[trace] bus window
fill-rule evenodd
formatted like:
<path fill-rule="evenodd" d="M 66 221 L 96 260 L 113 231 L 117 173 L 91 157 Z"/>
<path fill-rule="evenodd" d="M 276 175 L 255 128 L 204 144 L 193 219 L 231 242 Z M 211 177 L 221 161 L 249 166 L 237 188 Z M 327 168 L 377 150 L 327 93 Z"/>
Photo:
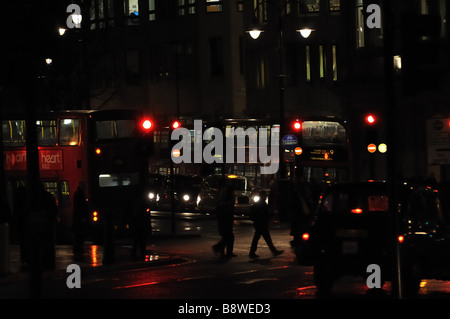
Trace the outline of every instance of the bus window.
<path fill-rule="evenodd" d="M 43 146 L 55 146 L 56 144 L 57 139 L 56 132 L 56 121 L 52 120 L 38 120 L 40 121 L 36 121 L 37 131 L 38 141 L 38 145 Z"/>
<path fill-rule="evenodd" d="M 139 174 L 137 173 L 124 173 L 120 174 L 100 174 L 99 177 L 99 186 L 103 188 L 104 187 L 113 187 L 126 186 L 137 185 L 139 182 Z"/>
<path fill-rule="evenodd" d="M 3 141 L 4 144 L 10 146 L 18 146 L 25 145 L 25 138 L 26 134 L 25 125 L 25 120 L 6 120 L 2 121 L 2 125 Z"/>
<path fill-rule="evenodd" d="M 58 189 L 58 185 L 56 181 L 42 181 L 43 184 L 46 191 L 47 191 L 53 195 L 55 199 L 57 205 L 59 205 Z"/>
<path fill-rule="evenodd" d="M 302 140 L 304 146 L 312 146 L 316 147 L 327 146 L 346 146 L 346 137 L 345 128 L 341 124 L 337 122 L 321 121 L 304 121 L 302 124 Z"/>
<path fill-rule="evenodd" d="M 96 121 L 96 139 L 109 139 L 124 138 L 133 137 L 133 133 L 135 132 L 136 126 L 135 120 L 106 120 L 102 121 Z"/>
<path fill-rule="evenodd" d="M 60 121 L 59 140 L 59 145 L 78 145 L 79 141 L 79 120 L 77 119 L 61 119 Z"/>
<path fill-rule="evenodd" d="M 60 190 L 61 195 L 60 202 L 60 206 L 65 207 L 69 207 L 71 203 L 70 200 L 70 195 L 69 182 L 67 181 L 61 181 L 60 184 Z"/>

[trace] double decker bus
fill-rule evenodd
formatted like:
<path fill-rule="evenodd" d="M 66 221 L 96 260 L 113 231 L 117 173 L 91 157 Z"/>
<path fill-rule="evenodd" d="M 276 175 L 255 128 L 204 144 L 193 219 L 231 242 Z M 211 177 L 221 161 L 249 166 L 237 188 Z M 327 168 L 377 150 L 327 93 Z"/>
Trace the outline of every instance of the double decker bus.
<path fill-rule="evenodd" d="M 252 148 L 258 147 L 258 135 L 262 127 L 267 133 L 267 142 L 283 143 L 283 138 L 289 135 L 294 136 L 293 147 L 281 147 L 280 161 L 284 162 L 287 178 L 294 179 L 296 175 L 301 174 L 303 180 L 308 182 L 327 183 L 345 181 L 350 178 L 350 155 L 348 130 L 345 120 L 328 117 L 304 117 L 299 119 L 295 118 L 285 122 L 284 137 L 279 136 L 279 122 L 269 119 L 224 119 L 221 128 L 226 138 L 231 137 L 240 127 L 246 135 L 245 156 L 246 161 L 242 163 L 236 162 L 215 166 L 215 172 L 219 174 L 223 168 L 226 174 L 234 174 L 253 179 L 255 184 L 265 187 L 275 178 L 275 174 L 265 176 L 260 173 L 261 164 L 257 152 Z M 238 148 L 242 148 L 242 145 L 236 145 L 234 155 L 238 152 Z M 299 123 L 297 127 L 293 127 L 294 121 Z M 204 135 L 208 135 L 206 127 Z M 275 135 L 272 140 L 271 134 Z"/>
<path fill-rule="evenodd" d="M 51 112 L 38 116 L 36 121 L 38 140 L 39 176 L 45 188 L 55 197 L 58 208 L 57 239 L 66 240 L 71 238 L 70 227 L 72 222 L 73 204 L 73 196 L 79 184 L 84 186 L 94 223 L 100 224 L 107 211 L 114 213 L 115 225 L 128 225 L 130 202 L 143 184 L 146 172 L 146 147 L 151 145 L 151 136 L 140 128 L 144 117 L 139 111 L 122 110 L 86 111 L 79 110 L 75 111 Z M 26 129 L 25 120 L 17 116 L 2 120 L 2 127 L 4 154 L 4 165 L 8 199 L 12 204 L 19 188 L 25 186 L 26 176 Z"/>

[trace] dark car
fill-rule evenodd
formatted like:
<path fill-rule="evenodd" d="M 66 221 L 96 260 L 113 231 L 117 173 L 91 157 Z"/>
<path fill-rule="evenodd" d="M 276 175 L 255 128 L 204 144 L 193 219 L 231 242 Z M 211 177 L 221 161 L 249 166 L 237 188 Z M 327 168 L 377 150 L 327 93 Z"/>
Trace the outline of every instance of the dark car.
<path fill-rule="evenodd" d="M 197 198 L 201 189 L 202 179 L 200 176 L 183 175 L 173 174 L 173 188 L 175 211 L 195 211 L 197 208 Z M 162 189 L 157 198 L 157 204 L 159 209 L 168 210 L 172 210 L 172 188 L 170 176 L 168 176 L 164 181 Z"/>
<path fill-rule="evenodd" d="M 299 263 L 314 266 L 314 278 L 319 292 L 329 292 L 335 280 L 344 275 L 354 275 L 367 276 L 367 267 L 372 264 L 378 265 L 382 271 L 383 280 L 391 281 L 394 267 L 394 258 L 397 246 L 399 251 L 403 288 L 405 293 L 412 294 L 418 291 L 421 279 L 439 277 L 435 267 L 442 267 L 448 260 L 449 255 L 448 244 L 445 240 L 445 228 L 444 217 L 438 191 L 428 186 L 415 186 L 405 183 L 397 188 L 398 210 L 398 222 L 394 223 L 393 214 L 389 207 L 388 184 L 381 182 L 363 182 L 332 185 L 323 194 L 311 228 L 300 236 L 303 240 L 295 246 Z M 395 223 L 398 227 L 398 231 L 394 232 Z"/>

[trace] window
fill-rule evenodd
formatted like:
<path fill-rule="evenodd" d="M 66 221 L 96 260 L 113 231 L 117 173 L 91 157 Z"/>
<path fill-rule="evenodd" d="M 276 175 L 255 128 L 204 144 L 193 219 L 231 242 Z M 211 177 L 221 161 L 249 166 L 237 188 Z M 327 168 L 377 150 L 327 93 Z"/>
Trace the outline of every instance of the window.
<path fill-rule="evenodd" d="M 336 122 L 318 121 L 304 121 L 302 125 L 302 139 L 303 145 L 308 146 L 322 147 L 339 146 L 346 146 L 346 133 L 345 129 L 341 124 Z"/>
<path fill-rule="evenodd" d="M 178 0 L 178 15 L 180 16 L 194 14 L 196 13 L 195 6 L 195 0 Z"/>
<path fill-rule="evenodd" d="M 340 9 L 340 0 L 329 0 L 329 10 L 333 12 L 334 11 L 339 11 Z"/>
<path fill-rule="evenodd" d="M 338 74 L 337 57 L 337 49 L 336 45 L 332 45 L 332 68 L 333 76 L 332 74 L 333 80 L 334 81 L 338 81 Z"/>
<path fill-rule="evenodd" d="M 38 120 L 40 121 L 36 121 L 37 131 L 38 141 L 38 145 L 43 146 L 55 146 L 57 141 L 56 126 L 56 121 L 54 120 Z"/>
<path fill-rule="evenodd" d="M 224 73 L 224 68 L 223 45 L 223 39 L 220 37 L 214 37 L 216 38 L 211 38 L 209 42 L 210 48 L 210 69 L 211 75 L 217 76 L 225 74 Z"/>
<path fill-rule="evenodd" d="M 106 120 L 104 121 L 98 121 L 94 124 L 96 124 L 96 139 L 111 139 L 132 137 L 135 130 L 136 125 L 134 120 Z"/>
<path fill-rule="evenodd" d="M 42 181 L 42 183 L 46 191 L 52 194 L 54 196 L 57 206 L 59 203 L 58 189 L 58 185 L 57 181 Z"/>
<path fill-rule="evenodd" d="M 265 0 L 254 0 L 253 5 L 253 12 L 255 12 L 255 17 L 258 23 L 262 23 L 267 22 L 267 1 Z"/>
<path fill-rule="evenodd" d="M 305 50 L 305 54 L 306 60 L 305 58 L 306 68 L 306 78 L 307 82 L 310 82 L 311 80 L 311 59 L 310 50 L 310 46 L 306 46 Z"/>
<path fill-rule="evenodd" d="M 243 12 L 244 8 L 244 0 L 237 0 L 237 11 L 239 12 Z"/>
<path fill-rule="evenodd" d="M 138 25 L 139 23 L 139 0 L 125 0 L 124 3 L 124 8 L 125 24 L 128 25 Z"/>
<path fill-rule="evenodd" d="M 303 1 L 304 7 L 307 11 L 308 12 L 319 12 L 320 8 L 320 0 L 305 0 Z"/>
<path fill-rule="evenodd" d="M 70 193 L 69 182 L 67 181 L 61 181 L 60 184 L 60 192 L 59 205 L 62 207 L 69 207 L 71 203 L 70 200 Z"/>
<path fill-rule="evenodd" d="M 149 21 L 153 21 L 156 20 L 156 11 L 155 0 L 149 0 Z"/>
<path fill-rule="evenodd" d="M 17 146 L 24 145 L 26 141 L 26 128 L 24 120 L 6 120 L 2 121 L 2 125 L 3 141 L 4 144 L 10 146 Z"/>
<path fill-rule="evenodd" d="M 323 45 L 319 45 L 319 76 L 322 80 L 325 76 L 325 60 L 324 49 Z"/>
<path fill-rule="evenodd" d="M 256 63 L 257 63 L 256 68 L 256 88 L 259 89 L 266 89 L 268 84 L 268 62 L 265 56 L 260 56 Z"/>
<path fill-rule="evenodd" d="M 365 46 L 365 39 L 364 35 L 365 23 L 364 13 L 363 0 L 357 0 L 356 5 L 356 48 L 360 48 Z"/>
<path fill-rule="evenodd" d="M 207 12 L 222 12 L 222 0 L 206 0 L 206 6 Z"/>
<path fill-rule="evenodd" d="M 78 145 L 79 141 L 79 120 L 77 119 L 61 119 L 60 121 L 59 136 L 59 145 L 71 145 L 73 146 Z"/>
<path fill-rule="evenodd" d="M 116 174 L 100 174 L 98 178 L 100 188 L 101 187 L 113 187 L 128 186 L 137 185 L 139 182 L 139 174 L 137 173 L 118 173 Z"/>

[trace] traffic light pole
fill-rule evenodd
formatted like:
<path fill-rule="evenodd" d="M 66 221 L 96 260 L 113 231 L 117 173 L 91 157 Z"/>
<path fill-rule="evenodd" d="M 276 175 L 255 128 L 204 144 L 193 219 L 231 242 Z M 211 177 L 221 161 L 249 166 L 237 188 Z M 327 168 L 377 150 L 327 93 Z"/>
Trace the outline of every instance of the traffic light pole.
<path fill-rule="evenodd" d="M 392 292 L 397 299 L 402 299 L 401 262 L 400 257 L 400 248 L 397 240 L 397 236 L 399 228 L 398 203 L 398 196 L 397 189 L 398 185 L 397 168 L 397 158 L 396 154 L 397 148 L 395 127 L 397 110 L 394 87 L 393 43 L 395 30 L 394 25 L 393 8 L 396 1 L 392 0 L 384 0 L 382 4 L 384 9 L 383 18 L 383 25 L 384 31 L 383 44 L 384 50 L 385 102 L 384 117 L 386 121 L 386 131 L 387 143 L 389 150 L 387 153 L 387 174 L 389 197 L 389 209 L 391 213 L 392 211 L 390 224 L 391 228 L 391 240 L 393 247 L 393 256 L 394 266 L 392 270 L 393 274 L 393 287 Z"/>

